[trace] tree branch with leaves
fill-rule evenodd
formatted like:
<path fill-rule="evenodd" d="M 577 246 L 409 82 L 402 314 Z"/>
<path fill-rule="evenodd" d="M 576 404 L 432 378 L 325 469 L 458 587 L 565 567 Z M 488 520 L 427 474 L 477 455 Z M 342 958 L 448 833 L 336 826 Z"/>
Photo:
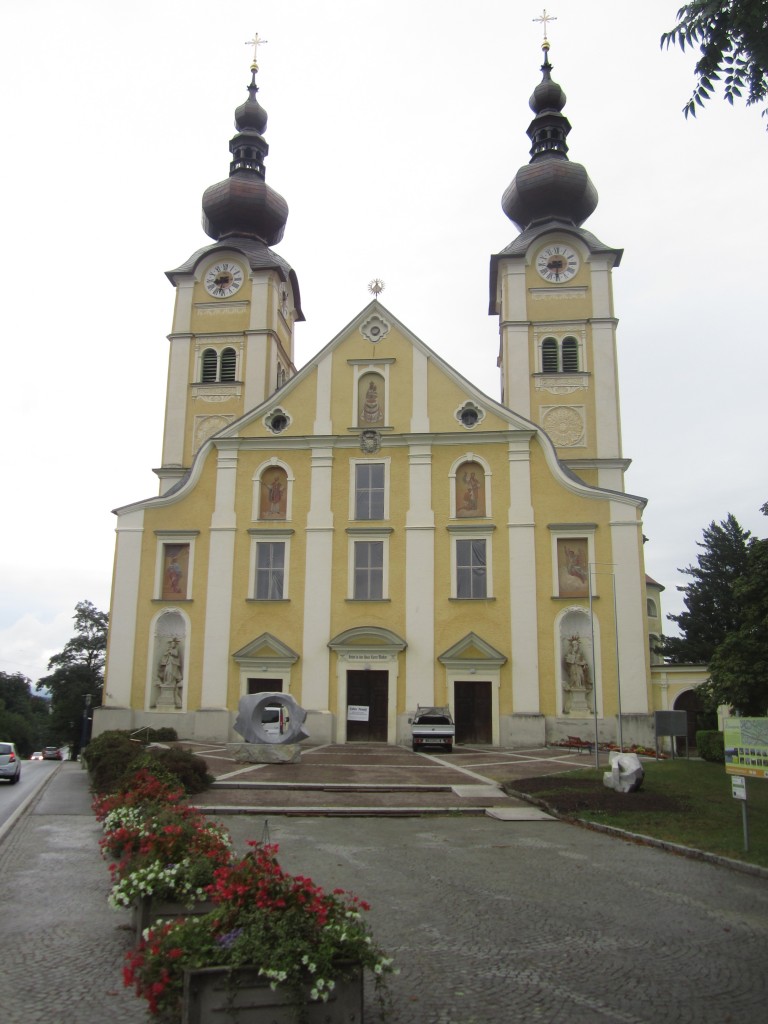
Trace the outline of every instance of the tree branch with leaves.
<path fill-rule="evenodd" d="M 764 102 L 768 96 L 768 0 L 696 0 L 681 7 L 677 13 L 677 25 L 661 35 L 661 48 L 679 46 L 681 50 L 698 48 L 701 55 L 694 68 L 697 84 L 691 97 L 683 109 L 685 116 L 695 117 L 697 112 L 714 94 L 717 83 L 722 83 L 725 99 L 731 104 L 737 99 L 745 99 L 747 105 Z M 761 113 L 768 116 L 767 107 Z"/>

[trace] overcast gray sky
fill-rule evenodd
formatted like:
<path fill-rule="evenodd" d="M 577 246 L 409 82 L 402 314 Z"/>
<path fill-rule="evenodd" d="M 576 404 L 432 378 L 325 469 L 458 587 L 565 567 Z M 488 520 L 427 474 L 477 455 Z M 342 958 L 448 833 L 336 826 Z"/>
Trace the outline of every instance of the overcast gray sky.
<path fill-rule="evenodd" d="M 279 252 L 297 270 L 307 322 L 297 328 L 297 365 L 302 366 L 368 302 L 367 283 L 376 275 L 387 283 L 381 301 L 425 342 L 493 398 L 498 398 L 497 321 L 488 316 L 488 260 L 518 233 L 499 208 L 501 195 L 519 166 L 528 161 L 528 98 L 540 78 L 541 5 L 519 0 L 386 0 L 227 0 L 134 0 L 130 5 L 88 0 L 26 0 L 0 10 L 0 86 L 4 100 L 2 311 L 0 669 L 38 679 L 72 633 L 73 606 L 82 598 L 108 609 L 114 538 L 113 508 L 156 493 L 173 294 L 165 274 L 208 241 L 199 223 L 203 189 L 227 176 L 234 110 L 246 96 L 251 50 L 243 44 L 257 31 L 269 42 L 260 51 L 259 98 L 269 115 L 267 181 L 287 199 L 291 213 Z M 693 55 L 659 50 L 659 35 L 673 25 L 679 0 L 553 0 L 549 33 L 554 76 L 568 94 L 570 158 L 586 165 L 601 200 L 585 227 L 626 254 L 614 275 L 625 456 L 633 459 L 626 486 L 649 499 L 645 517 L 647 571 L 666 587 L 665 611 L 680 611 L 678 568 L 695 560 L 703 527 L 731 512 L 749 529 L 766 536 L 765 413 L 768 135 L 757 108 L 733 107 L 717 96 L 694 122 L 680 113 L 692 90 Z"/>

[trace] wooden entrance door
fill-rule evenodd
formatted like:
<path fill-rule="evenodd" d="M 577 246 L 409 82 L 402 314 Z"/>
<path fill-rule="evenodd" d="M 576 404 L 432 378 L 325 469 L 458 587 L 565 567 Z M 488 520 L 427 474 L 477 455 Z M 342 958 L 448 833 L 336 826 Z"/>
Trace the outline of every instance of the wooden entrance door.
<path fill-rule="evenodd" d="M 492 744 L 492 724 L 491 681 L 455 681 L 455 713 L 456 743 Z"/>
<path fill-rule="evenodd" d="M 368 721 L 347 720 L 347 741 L 352 742 L 387 742 L 388 697 L 388 671 L 375 671 L 355 670 L 347 672 L 347 705 L 368 709 Z"/>

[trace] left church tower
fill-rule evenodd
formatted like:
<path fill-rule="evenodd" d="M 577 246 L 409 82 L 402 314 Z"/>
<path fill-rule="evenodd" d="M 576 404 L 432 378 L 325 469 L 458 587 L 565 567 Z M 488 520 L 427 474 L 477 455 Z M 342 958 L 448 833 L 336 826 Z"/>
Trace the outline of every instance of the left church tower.
<path fill-rule="evenodd" d="M 214 242 L 196 252 L 167 275 L 177 291 L 171 335 L 161 467 L 155 470 L 160 479 L 160 494 L 168 493 L 185 475 L 202 443 L 272 394 L 294 374 L 294 324 L 303 320 L 298 281 L 290 265 L 270 248 L 282 239 L 288 215 L 287 202 L 265 182 L 267 113 L 258 101 L 256 79 L 258 66 L 254 58 L 247 98 L 235 111 L 236 132 L 229 144 L 231 160 L 228 178 L 208 188 L 203 195 L 203 227 Z"/>

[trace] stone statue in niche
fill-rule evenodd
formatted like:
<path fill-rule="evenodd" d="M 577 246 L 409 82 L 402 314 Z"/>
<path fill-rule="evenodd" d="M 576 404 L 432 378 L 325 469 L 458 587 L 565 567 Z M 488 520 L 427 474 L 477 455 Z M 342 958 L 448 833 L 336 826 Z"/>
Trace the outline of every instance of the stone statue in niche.
<path fill-rule="evenodd" d="M 383 380 L 375 375 L 367 375 L 360 380 L 360 400 L 359 425 L 363 426 L 384 424 Z"/>
<path fill-rule="evenodd" d="M 166 650 L 161 656 L 158 664 L 157 677 L 158 694 L 155 706 L 159 709 L 180 709 L 182 705 L 182 685 L 183 675 L 182 652 L 179 638 L 174 636 L 168 640 Z"/>
<path fill-rule="evenodd" d="M 564 692 L 563 709 L 564 713 L 587 713 L 591 711 L 589 699 L 593 688 L 590 672 L 590 667 L 582 647 L 582 639 L 577 633 L 567 638 L 567 644 L 564 656 L 564 677 L 563 688 Z"/>

